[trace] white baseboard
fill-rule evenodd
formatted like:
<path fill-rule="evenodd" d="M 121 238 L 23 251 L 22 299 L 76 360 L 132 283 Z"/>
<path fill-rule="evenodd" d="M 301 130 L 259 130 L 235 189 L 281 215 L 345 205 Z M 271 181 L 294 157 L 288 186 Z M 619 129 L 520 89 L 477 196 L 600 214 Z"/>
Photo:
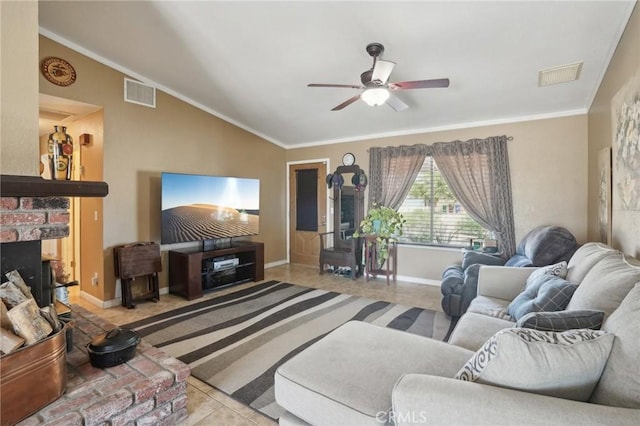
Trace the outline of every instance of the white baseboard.
<path fill-rule="evenodd" d="M 279 266 L 285 265 L 289 263 L 286 259 L 278 261 L 274 262 L 271 262 L 267 264 L 264 265 L 265 269 L 267 269 Z"/>
<path fill-rule="evenodd" d="M 103 309 L 107 309 L 113 307 L 122 305 L 122 300 L 120 296 L 116 294 L 116 298 L 107 301 L 103 301 L 92 295 L 82 291 L 80 291 L 80 297 Z M 169 287 L 163 287 L 158 290 L 160 295 L 169 293 Z M 118 291 L 116 293 L 121 293 Z"/>
<path fill-rule="evenodd" d="M 111 301 L 104 301 L 86 292 L 82 291 L 80 291 L 80 298 L 81 298 L 88 301 L 94 305 L 96 305 L 96 306 L 104 309 L 109 308 L 113 306 L 116 306 L 118 304 L 112 304 L 112 302 L 117 302 L 119 305 L 119 299 L 114 299 Z"/>
<path fill-rule="evenodd" d="M 398 275 L 397 280 L 414 283 L 427 285 L 439 287 L 441 286 L 441 282 L 440 280 L 436 280 L 416 277 Z"/>

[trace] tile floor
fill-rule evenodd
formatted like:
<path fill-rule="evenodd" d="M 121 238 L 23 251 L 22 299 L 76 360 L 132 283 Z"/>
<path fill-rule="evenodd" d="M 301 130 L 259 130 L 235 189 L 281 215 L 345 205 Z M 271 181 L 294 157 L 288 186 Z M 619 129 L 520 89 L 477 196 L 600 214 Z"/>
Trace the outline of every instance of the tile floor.
<path fill-rule="evenodd" d="M 403 282 L 387 285 L 384 277 L 366 282 L 363 276 L 354 281 L 346 277 L 327 273 L 320 276 L 317 268 L 299 265 L 285 265 L 265 270 L 265 280 L 277 280 L 317 288 L 429 309 L 441 312 L 440 299 L 440 289 L 434 286 Z M 184 425 L 212 426 L 219 425 L 229 426 L 242 425 L 252 426 L 259 425 L 276 425 L 276 422 L 254 410 L 234 400 L 226 394 L 191 376 L 188 380 L 188 410 L 189 416 Z M 76 290 L 70 292 L 70 302 L 78 304 L 115 324 L 120 325 L 193 303 L 251 286 L 256 283 L 247 283 L 206 294 L 203 298 L 190 301 L 171 294 L 162 295 L 159 303 L 147 302 L 139 303 L 135 309 L 129 310 L 120 306 L 107 309 L 102 309 L 78 297 L 77 287 L 71 287 Z"/>

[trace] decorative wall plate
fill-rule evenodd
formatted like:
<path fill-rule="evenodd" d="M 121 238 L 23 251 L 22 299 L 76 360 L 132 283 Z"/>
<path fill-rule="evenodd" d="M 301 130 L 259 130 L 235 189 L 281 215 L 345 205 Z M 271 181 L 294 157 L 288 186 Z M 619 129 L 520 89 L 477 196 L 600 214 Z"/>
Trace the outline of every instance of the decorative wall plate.
<path fill-rule="evenodd" d="M 76 72 L 72 65 L 63 59 L 55 57 L 46 57 L 41 63 L 40 69 L 44 77 L 50 82 L 59 86 L 68 86 L 75 82 L 76 78 Z"/>

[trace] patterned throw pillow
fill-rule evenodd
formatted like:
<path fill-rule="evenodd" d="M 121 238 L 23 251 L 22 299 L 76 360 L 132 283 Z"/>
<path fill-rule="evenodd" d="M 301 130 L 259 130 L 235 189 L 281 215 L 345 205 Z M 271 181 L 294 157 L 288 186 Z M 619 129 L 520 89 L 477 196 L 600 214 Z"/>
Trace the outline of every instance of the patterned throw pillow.
<path fill-rule="evenodd" d="M 574 330 L 558 333 L 513 328 L 501 330 L 488 340 L 461 369 L 456 375 L 456 379 L 475 382 L 579 401 L 587 401 L 596 385 L 605 366 L 614 341 L 614 335 L 603 331 L 587 330 Z"/>
<path fill-rule="evenodd" d="M 528 283 L 526 289 L 515 298 L 508 306 L 508 314 L 517 321 L 530 312 L 551 311 L 560 311 L 565 309 L 569 303 L 573 294 L 576 290 L 576 286 L 561 278 L 553 275 L 541 274 L 536 277 L 532 282 Z"/>
<path fill-rule="evenodd" d="M 567 268 L 567 261 L 563 261 L 556 264 L 538 268 L 527 278 L 525 289 L 530 285 L 530 282 L 533 282 L 540 278 L 543 275 L 552 275 L 564 279 L 566 278 L 568 269 Z"/>
<path fill-rule="evenodd" d="M 524 316 L 518 320 L 514 327 L 519 328 L 529 328 L 541 331 L 549 331 L 558 332 L 575 329 L 589 329 L 598 330 L 601 328 L 604 318 L 604 312 L 593 310 L 567 310 L 569 311 L 547 312 L 532 312 Z"/>
<path fill-rule="evenodd" d="M 497 318 L 502 319 L 513 322 L 515 320 L 509 314 L 507 309 L 505 308 L 496 308 L 494 309 L 489 309 L 483 312 L 486 315 Z"/>

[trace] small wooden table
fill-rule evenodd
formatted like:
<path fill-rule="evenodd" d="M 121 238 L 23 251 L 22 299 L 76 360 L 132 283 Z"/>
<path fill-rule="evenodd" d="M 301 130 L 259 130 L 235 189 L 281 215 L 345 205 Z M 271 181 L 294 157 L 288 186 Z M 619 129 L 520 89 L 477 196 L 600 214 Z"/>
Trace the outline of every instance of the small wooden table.
<path fill-rule="evenodd" d="M 143 242 L 114 247 L 115 263 L 115 275 L 121 279 L 122 293 L 122 305 L 130 309 L 135 308 L 134 302 L 142 300 L 146 300 L 150 299 L 157 303 L 160 297 L 159 292 L 158 272 L 162 270 L 160 251 L 159 245 L 151 242 Z M 143 277 L 147 280 L 146 290 L 141 293 L 134 296 L 132 293 L 132 281 L 139 277 Z"/>
<path fill-rule="evenodd" d="M 365 274 L 366 280 L 368 283 L 370 274 L 374 279 L 378 275 L 382 275 L 386 276 L 387 284 L 388 286 L 391 275 L 394 285 L 397 281 L 397 242 L 388 240 L 390 239 L 385 237 L 388 249 L 388 255 L 385 263 L 378 268 L 377 240 L 378 236 L 374 235 L 365 235 Z"/>

